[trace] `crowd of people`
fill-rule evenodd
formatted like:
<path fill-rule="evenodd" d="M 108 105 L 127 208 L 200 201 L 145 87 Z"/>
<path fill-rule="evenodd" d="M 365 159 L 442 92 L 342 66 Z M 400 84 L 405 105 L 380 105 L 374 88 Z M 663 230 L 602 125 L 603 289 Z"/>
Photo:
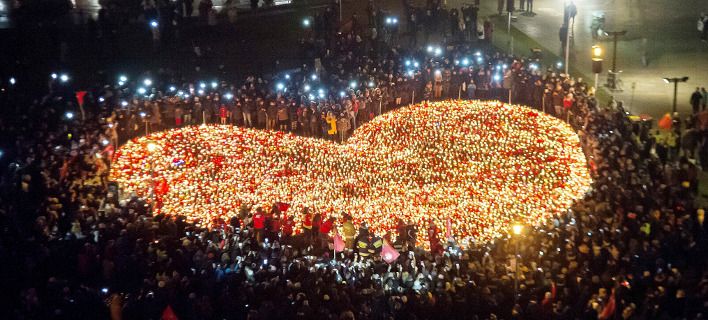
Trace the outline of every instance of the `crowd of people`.
<path fill-rule="evenodd" d="M 2 309 L 8 318 L 78 318 L 147 319 L 162 318 L 207 319 L 215 318 L 254 319 L 433 319 L 438 318 L 521 319 L 703 319 L 708 295 L 705 212 L 697 203 L 699 170 L 708 169 L 707 117 L 700 111 L 685 121 L 675 116 L 656 133 L 650 123 L 628 117 L 618 101 L 600 106 L 588 84 L 531 59 L 501 54 L 477 42 L 406 49 L 363 39 L 363 29 L 354 25 L 347 33 L 317 32 L 306 43 L 317 62 L 270 77 L 255 74 L 239 82 L 215 79 L 184 80 L 177 72 L 148 73 L 109 84 L 98 84 L 77 99 L 75 90 L 59 79 L 51 79 L 49 94 L 37 100 L 11 88 L 0 95 L 6 108 L 0 120 L 1 218 L 2 285 L 8 296 Z M 217 123 L 284 131 L 341 141 L 362 123 L 399 106 L 427 100 L 456 99 L 496 99 L 529 105 L 570 122 L 581 138 L 594 181 L 592 190 L 564 214 L 518 235 L 500 238 L 485 245 L 461 248 L 451 238 L 428 251 L 414 247 L 416 232 L 431 232 L 401 223 L 394 247 L 402 254 L 390 264 L 380 254 L 386 242 L 350 220 L 337 221 L 312 213 L 289 213 L 283 203 L 259 210 L 247 208 L 220 228 L 207 229 L 174 216 L 152 215 L 149 201 L 123 194 L 107 179 L 111 153 L 125 141 L 148 132 L 201 123 Z M 344 251 L 333 255 L 331 231 L 339 225 L 344 231 Z M 311 217 L 301 225 L 293 225 L 286 214 L 305 214 Z"/>

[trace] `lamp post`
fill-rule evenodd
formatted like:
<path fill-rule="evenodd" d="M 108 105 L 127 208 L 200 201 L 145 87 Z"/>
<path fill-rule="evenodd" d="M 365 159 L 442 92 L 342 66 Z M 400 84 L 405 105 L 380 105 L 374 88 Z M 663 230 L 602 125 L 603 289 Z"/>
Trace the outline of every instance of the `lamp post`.
<path fill-rule="evenodd" d="M 594 86 L 596 90 L 598 87 L 598 83 L 599 75 L 602 71 L 602 64 L 603 60 L 602 55 L 602 49 L 599 45 L 596 45 L 592 46 L 592 70 L 595 76 L 594 81 Z"/>
<path fill-rule="evenodd" d="M 613 54 L 612 67 L 608 74 L 608 81 L 607 85 L 614 90 L 618 89 L 617 86 L 617 76 L 618 72 L 616 67 L 617 57 L 617 47 L 618 37 L 626 34 L 628 32 L 625 30 L 621 31 L 606 32 L 606 34 L 613 37 Z"/>
<path fill-rule="evenodd" d="M 520 236 L 523 232 L 523 225 L 517 223 L 512 226 L 512 232 L 515 238 L 515 265 L 514 288 L 514 304 L 518 303 L 518 290 L 519 268 L 519 248 Z"/>
<path fill-rule="evenodd" d="M 676 77 L 670 78 L 667 77 L 663 78 L 664 82 L 669 83 L 674 83 L 674 91 L 673 102 L 672 113 L 676 112 L 677 108 L 677 87 L 679 82 L 687 82 L 689 78 L 689 77 L 685 76 L 680 78 Z"/>

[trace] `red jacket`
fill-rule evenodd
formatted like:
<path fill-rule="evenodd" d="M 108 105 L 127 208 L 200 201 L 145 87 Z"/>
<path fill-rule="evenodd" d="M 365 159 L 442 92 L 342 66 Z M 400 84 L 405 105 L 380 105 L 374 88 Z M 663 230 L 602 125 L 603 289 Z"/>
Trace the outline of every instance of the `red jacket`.
<path fill-rule="evenodd" d="M 261 213 L 257 213 L 253 216 L 253 220 L 254 228 L 257 229 L 264 229 L 265 225 L 265 215 Z"/>

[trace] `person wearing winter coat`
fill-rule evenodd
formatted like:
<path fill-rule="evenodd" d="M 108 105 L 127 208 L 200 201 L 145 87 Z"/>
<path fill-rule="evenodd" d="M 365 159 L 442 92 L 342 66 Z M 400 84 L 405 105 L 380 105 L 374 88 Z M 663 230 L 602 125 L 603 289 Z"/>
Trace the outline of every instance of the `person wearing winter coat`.
<path fill-rule="evenodd" d="M 330 112 L 326 115 L 325 119 L 326 123 L 330 126 L 327 132 L 328 136 L 329 139 L 334 140 L 334 138 L 337 133 L 337 118 Z"/>

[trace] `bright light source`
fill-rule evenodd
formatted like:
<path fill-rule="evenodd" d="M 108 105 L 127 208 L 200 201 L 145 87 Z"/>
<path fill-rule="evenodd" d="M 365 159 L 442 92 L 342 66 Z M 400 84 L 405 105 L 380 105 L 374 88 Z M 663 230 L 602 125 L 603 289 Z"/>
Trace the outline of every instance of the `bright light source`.
<path fill-rule="evenodd" d="M 151 79 L 145 79 L 143 82 L 145 86 L 149 86 L 148 87 L 152 85 L 153 83 Z"/>
<path fill-rule="evenodd" d="M 468 58 L 464 58 L 461 62 L 463 66 L 465 66 L 469 65 L 469 60 Z"/>
<path fill-rule="evenodd" d="M 146 94 L 147 90 L 145 88 L 141 87 L 137 89 L 137 92 L 140 94 Z"/>
<path fill-rule="evenodd" d="M 512 227 L 513 234 L 516 235 L 520 235 L 523 231 L 523 225 L 519 224 L 514 224 Z"/>
<path fill-rule="evenodd" d="M 353 82 L 350 82 L 349 86 L 351 87 L 349 88 L 355 89 L 357 87 L 357 83 L 356 81 L 352 81 Z"/>
<path fill-rule="evenodd" d="M 199 84 L 200 88 L 206 88 L 206 83 L 202 82 Z"/>
<path fill-rule="evenodd" d="M 556 64 L 557 69 L 558 68 L 561 68 L 563 65 L 564 64 L 560 61 L 559 60 Z"/>
<path fill-rule="evenodd" d="M 504 70 L 505 69 L 509 67 L 507 66 L 509 65 L 505 64 L 502 66 Z"/>
<path fill-rule="evenodd" d="M 475 56 L 481 57 L 479 56 L 481 56 L 481 52 L 480 51 L 476 51 L 478 52 L 475 52 Z"/>
<path fill-rule="evenodd" d="M 411 61 L 410 60 L 406 60 L 405 62 L 405 66 L 410 66 L 411 65 Z"/>
<path fill-rule="evenodd" d="M 104 102 L 105 101 L 104 97 L 99 97 L 98 101 L 100 102 Z"/>
<path fill-rule="evenodd" d="M 477 57 L 477 63 L 481 64 L 483 61 L 482 57 Z"/>
<path fill-rule="evenodd" d="M 375 85 L 376 84 L 372 81 L 371 80 L 368 84 L 369 87 L 374 87 Z"/>
<path fill-rule="evenodd" d="M 55 73 L 52 73 L 51 76 L 52 79 L 57 79 L 58 77 L 59 76 Z"/>
<path fill-rule="evenodd" d="M 407 73 L 409 76 L 413 77 L 414 75 L 414 71 L 412 70 L 408 70 Z"/>
<path fill-rule="evenodd" d="M 283 83 L 277 83 L 276 86 L 277 90 L 283 90 L 285 86 L 284 85 Z"/>
<path fill-rule="evenodd" d="M 289 74 L 285 74 L 284 78 L 286 79 L 290 79 L 290 75 Z"/>
<path fill-rule="evenodd" d="M 59 77 L 62 83 L 63 82 L 67 82 L 69 80 L 69 76 L 65 74 L 63 74 Z"/>
<path fill-rule="evenodd" d="M 16 79 L 13 77 L 12 76 L 9 80 L 9 82 L 11 85 L 15 85 L 16 83 Z"/>
<path fill-rule="evenodd" d="M 310 85 L 305 84 L 303 88 L 305 92 L 311 91 L 309 90 L 311 89 Z"/>
<path fill-rule="evenodd" d="M 596 58 L 598 58 L 602 56 L 602 48 L 598 46 L 593 46 L 592 48 L 593 56 Z"/>
<path fill-rule="evenodd" d="M 119 76 L 119 81 L 123 82 L 127 82 L 128 80 L 127 76 L 123 75 Z"/>
<path fill-rule="evenodd" d="M 231 93 L 226 93 L 225 95 L 224 93 L 224 98 L 228 100 L 231 100 L 233 98 L 233 94 Z"/>
<path fill-rule="evenodd" d="M 440 56 L 442 53 L 442 49 L 440 47 L 436 47 L 438 48 L 435 48 L 435 56 Z"/>
<path fill-rule="evenodd" d="M 340 91 L 340 97 L 342 97 L 342 98 L 346 96 L 344 95 L 346 95 L 344 91 Z"/>
<path fill-rule="evenodd" d="M 199 89 L 198 92 L 199 95 L 204 95 L 205 91 L 203 89 Z"/>
<path fill-rule="evenodd" d="M 318 78 L 316 74 L 312 74 L 311 77 L 312 80 L 317 80 L 317 78 Z"/>
<path fill-rule="evenodd" d="M 128 106 L 128 102 L 127 101 L 123 101 L 122 100 L 121 105 L 124 107 Z"/>
<path fill-rule="evenodd" d="M 123 81 L 119 81 L 118 84 L 120 86 L 122 86 L 126 83 Z"/>
<path fill-rule="evenodd" d="M 152 152 L 156 151 L 158 147 L 157 144 L 153 142 L 150 142 L 147 144 L 147 148 L 148 152 L 152 153 Z"/>
<path fill-rule="evenodd" d="M 169 89 L 170 92 L 172 92 L 176 91 L 176 87 L 174 86 L 170 86 Z"/>
<path fill-rule="evenodd" d="M 74 113 L 69 111 L 70 112 L 66 112 L 65 115 L 65 117 L 70 120 L 74 118 Z"/>
<path fill-rule="evenodd" d="M 158 21 L 154 20 L 153 19 L 150 23 L 150 26 L 153 28 L 157 28 L 159 25 Z"/>
<path fill-rule="evenodd" d="M 144 117 L 142 118 L 146 117 L 147 114 L 145 112 L 141 112 L 139 113 L 140 117 Z"/>
<path fill-rule="evenodd" d="M 499 74 L 495 74 L 493 78 L 495 82 L 496 80 L 497 82 L 501 80 L 501 78 Z"/>
<path fill-rule="evenodd" d="M 304 18 L 302 21 L 302 25 L 307 28 L 308 27 L 310 27 L 311 23 L 310 19 L 308 18 Z"/>
<path fill-rule="evenodd" d="M 429 45 L 427 48 L 427 52 L 430 53 L 432 53 L 434 51 L 434 47 Z"/>
<path fill-rule="evenodd" d="M 318 94 L 319 98 L 323 99 L 324 97 L 325 99 L 325 93 L 323 92 L 319 92 Z"/>
<path fill-rule="evenodd" d="M 419 63 L 416 61 L 414 61 L 414 67 L 417 68 L 419 67 Z"/>
<path fill-rule="evenodd" d="M 215 81 L 211 82 L 212 89 L 213 87 L 214 89 L 217 88 L 218 84 L 216 81 Z"/>
<path fill-rule="evenodd" d="M 436 75 L 440 75 L 441 73 L 442 72 L 438 69 L 436 69 L 435 72 Z"/>
<path fill-rule="evenodd" d="M 309 93 L 308 97 L 310 100 L 314 100 L 315 99 L 314 95 L 310 94 Z"/>
<path fill-rule="evenodd" d="M 101 142 L 103 146 L 105 146 L 109 144 L 109 141 L 107 139 L 103 139 Z"/>
<path fill-rule="evenodd" d="M 177 91 L 177 96 L 181 96 L 185 93 L 181 90 Z"/>

